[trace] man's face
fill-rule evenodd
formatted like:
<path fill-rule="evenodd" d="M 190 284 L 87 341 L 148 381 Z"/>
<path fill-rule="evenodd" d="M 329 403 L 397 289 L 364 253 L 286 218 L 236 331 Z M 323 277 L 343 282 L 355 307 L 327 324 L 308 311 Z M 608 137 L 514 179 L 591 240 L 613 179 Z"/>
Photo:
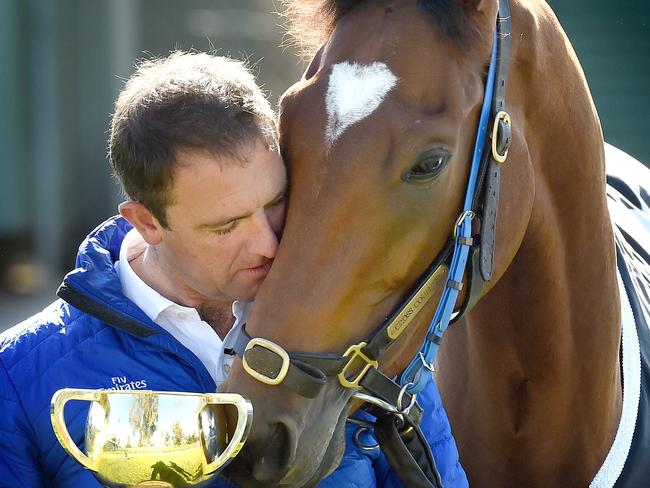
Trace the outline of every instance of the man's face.
<path fill-rule="evenodd" d="M 240 159 L 230 160 L 226 157 L 218 157 L 206 151 L 189 149 L 178 152 L 173 177 L 171 202 L 166 211 L 169 229 L 162 229 L 162 240 L 156 251 L 164 271 L 177 285 L 179 294 L 192 300 L 213 301 L 253 300 L 275 257 L 279 238 L 284 224 L 286 180 L 286 171 L 278 151 L 270 149 L 260 141 L 243 146 Z"/>

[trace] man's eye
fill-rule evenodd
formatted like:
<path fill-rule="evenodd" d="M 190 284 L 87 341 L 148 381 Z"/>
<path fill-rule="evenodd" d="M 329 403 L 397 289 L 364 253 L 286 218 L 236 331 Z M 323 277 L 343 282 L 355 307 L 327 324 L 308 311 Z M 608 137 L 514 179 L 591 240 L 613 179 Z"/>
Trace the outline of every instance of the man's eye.
<path fill-rule="evenodd" d="M 233 222 L 230 224 L 227 225 L 229 226 L 216 229 L 212 233 L 219 235 L 225 235 L 233 231 L 236 227 L 237 226 L 237 222 Z"/>
<path fill-rule="evenodd" d="M 271 203 L 270 207 L 276 207 L 285 202 L 285 197 L 284 195 Z"/>

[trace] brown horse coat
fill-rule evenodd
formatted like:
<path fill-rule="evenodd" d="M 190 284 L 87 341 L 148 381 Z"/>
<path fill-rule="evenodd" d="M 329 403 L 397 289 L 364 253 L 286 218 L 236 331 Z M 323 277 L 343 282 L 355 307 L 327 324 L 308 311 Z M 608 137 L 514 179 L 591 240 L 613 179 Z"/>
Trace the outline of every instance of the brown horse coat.
<path fill-rule="evenodd" d="M 502 173 L 494 275 L 480 302 L 449 330 L 438 358 L 437 376 L 471 487 L 587 487 L 602 465 L 617 431 L 622 404 L 619 353 L 621 316 L 614 239 L 606 201 L 603 139 L 598 117 L 578 60 L 551 9 L 542 0 L 512 1 L 512 54 L 507 104 L 514 123 L 514 142 Z M 282 100 L 281 145 L 290 174 L 290 200 L 284 236 L 273 268 L 259 294 L 247 327 L 251 335 L 269 338 L 288 350 L 340 353 L 367 335 L 397 304 L 446 241 L 460 209 L 495 24 L 497 0 L 423 2 L 453 11 L 455 22 L 435 21 L 413 0 L 326 2 L 324 22 L 335 19 L 325 45 L 316 55 L 302 80 L 287 91 Z M 341 448 L 341 424 L 349 396 L 333 379 L 315 400 L 305 400 L 280 388 L 263 386 L 245 374 L 236 362 L 226 388 L 250 395 L 257 409 L 248 452 L 264 452 L 282 424 L 288 433 L 282 447 L 293 461 L 281 468 L 284 483 L 300 486 L 334 465 Z M 341 64 L 368 66 L 380 62 L 397 80 L 376 108 L 332 136 L 327 96 L 332 70 Z M 379 366 L 390 375 L 401 371 L 416 351 L 436 304 L 431 303 Z M 408 185 L 400 176 L 431 149 L 450 154 L 449 162 L 436 178 L 424 184 Z"/>

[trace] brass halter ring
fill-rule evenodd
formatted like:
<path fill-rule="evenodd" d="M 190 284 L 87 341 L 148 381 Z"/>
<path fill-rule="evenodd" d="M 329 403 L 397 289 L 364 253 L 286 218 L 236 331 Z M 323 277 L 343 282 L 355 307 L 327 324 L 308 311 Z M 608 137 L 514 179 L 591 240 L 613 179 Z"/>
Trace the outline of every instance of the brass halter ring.
<path fill-rule="evenodd" d="M 494 160 L 498 163 L 502 163 L 506 161 L 508 153 L 509 148 L 506 148 L 503 154 L 500 154 L 497 147 L 500 126 L 499 122 L 502 120 L 510 129 L 512 126 L 511 117 L 506 111 L 501 111 L 496 114 L 494 121 L 492 133 L 492 156 Z"/>

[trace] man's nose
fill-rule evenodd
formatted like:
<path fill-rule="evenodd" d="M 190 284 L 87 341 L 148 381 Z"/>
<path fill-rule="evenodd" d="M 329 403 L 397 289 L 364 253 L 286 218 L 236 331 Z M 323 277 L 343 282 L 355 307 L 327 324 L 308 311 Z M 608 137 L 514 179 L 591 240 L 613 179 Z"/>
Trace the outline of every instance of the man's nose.
<path fill-rule="evenodd" d="M 265 257 L 271 259 L 275 257 L 278 247 L 279 239 L 266 212 L 262 211 L 255 216 L 255 230 L 254 235 L 250 236 L 250 244 L 251 252 Z"/>

